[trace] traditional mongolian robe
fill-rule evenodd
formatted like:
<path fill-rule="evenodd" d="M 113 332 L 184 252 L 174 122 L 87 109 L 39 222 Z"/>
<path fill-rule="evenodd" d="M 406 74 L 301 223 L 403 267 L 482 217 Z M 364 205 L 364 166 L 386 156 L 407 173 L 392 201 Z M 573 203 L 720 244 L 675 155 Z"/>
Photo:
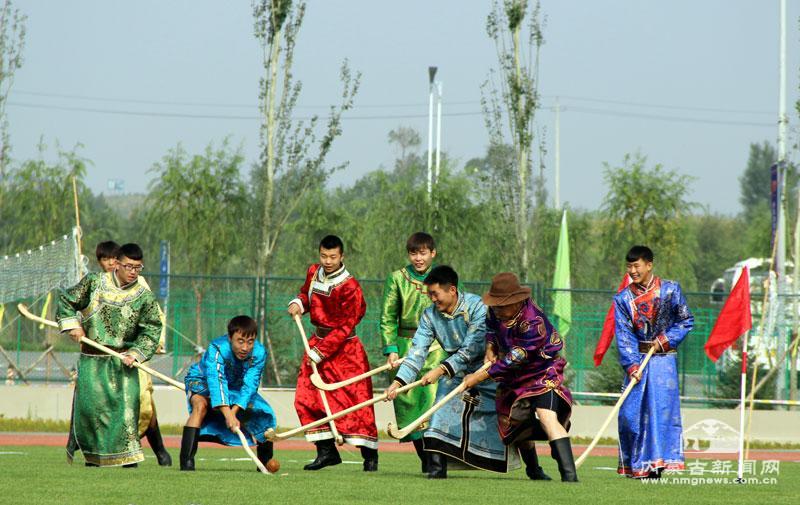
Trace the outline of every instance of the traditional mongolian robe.
<path fill-rule="evenodd" d="M 489 376 L 498 383 L 496 404 L 500 435 L 505 444 L 528 440 L 548 440 L 547 436 L 534 414 L 537 407 L 555 411 L 560 423 L 568 430 L 572 399 L 570 392 L 564 385 L 563 371 L 567 361 L 557 353 L 563 348 L 563 342 L 542 310 L 529 298 L 524 303 L 516 316 L 508 321 L 498 320 L 490 309 L 487 321 L 487 343 L 494 349 L 497 359 L 488 371 Z"/>
<path fill-rule="evenodd" d="M 483 364 L 486 341 L 486 308 L 479 296 L 459 291 L 457 304 L 452 314 L 441 313 L 433 305 L 425 309 L 411 343 L 411 347 L 398 371 L 396 380 L 402 384 L 408 384 L 417 379 L 434 341 L 438 342 L 448 356 L 442 363 L 448 372 L 438 380 L 436 397 L 437 401 L 459 386 L 465 375 L 477 371 Z M 423 436 L 425 450 L 439 452 L 473 467 L 498 472 L 506 472 L 511 467 L 510 458 L 517 465 L 516 452 L 511 455 L 498 434 L 495 406 L 496 382 L 486 381 L 454 398 L 434 413 Z"/>
<path fill-rule="evenodd" d="M 411 340 L 415 333 L 423 310 L 432 304 L 427 294 L 427 286 L 422 282 L 428 273 L 418 274 L 411 264 L 389 275 L 384 286 L 382 311 L 380 327 L 384 346 L 384 356 L 393 352 L 405 357 L 411 345 Z M 436 393 L 436 383 L 423 387 L 419 387 L 396 397 L 393 403 L 398 428 L 402 429 L 416 419 L 433 405 Z M 435 367 L 448 356 L 435 340 L 419 374 L 423 375 Z M 423 427 L 400 440 L 406 442 L 422 438 Z"/>
<path fill-rule="evenodd" d="M 680 470 L 684 468 L 683 442 L 677 367 L 677 348 L 693 327 L 693 318 L 678 283 L 653 277 L 646 288 L 633 283 L 614 297 L 615 315 L 615 331 L 621 366 L 628 374 L 637 369 L 651 346 L 656 344 L 657 350 L 642 373 L 641 382 L 635 386 L 619 412 L 619 460 L 618 473 L 636 477 L 645 477 L 661 469 Z M 631 381 L 627 376 L 623 388 Z"/>
<path fill-rule="evenodd" d="M 224 416 L 216 408 L 222 406 L 232 407 L 237 404 L 241 409 L 237 415 L 243 431 L 248 439 L 255 438 L 258 443 L 266 442 L 264 434 L 266 430 L 277 426 L 275 413 L 267 401 L 257 393 L 268 353 L 260 342 L 256 342 L 249 357 L 244 360 L 239 360 L 232 351 L 228 335 L 224 335 L 213 340 L 199 362 L 195 363 L 190 367 L 184 380 L 186 386 L 187 402 L 190 414 L 192 410 L 190 399 L 193 393 L 208 397 L 211 408 L 203 421 L 200 431 L 200 440 L 215 442 L 230 446 L 240 446 L 241 442 L 238 436 L 227 428 Z"/>
<path fill-rule="evenodd" d="M 308 268 L 306 280 L 297 297 L 289 303 L 299 305 L 305 313 L 309 313 L 311 322 L 316 328 L 310 340 L 311 355 L 303 358 L 296 385 L 295 408 L 302 425 L 313 422 L 327 415 L 319 391 L 310 381 L 312 370 L 309 359 L 315 360 L 321 379 L 327 383 L 338 382 L 369 371 L 370 367 L 364 347 L 354 331 L 366 312 L 366 305 L 360 285 L 344 267 L 328 275 L 320 265 L 316 264 Z M 373 407 L 367 407 L 335 420 L 336 429 L 348 444 L 377 449 L 377 431 Z M 340 411 L 373 397 L 372 381 L 368 378 L 353 384 L 325 393 L 332 413 Z M 306 432 L 306 439 L 311 442 L 334 438 L 328 424 Z"/>
<path fill-rule="evenodd" d="M 140 411 L 138 425 L 138 429 L 140 437 L 143 437 L 151 422 L 153 417 L 157 415 L 155 403 L 153 395 L 154 390 L 151 375 L 139 369 L 140 391 Z M 159 306 L 159 313 L 162 324 L 162 330 L 159 339 L 158 353 L 162 353 L 165 345 L 166 329 L 166 319 L 164 313 Z M 138 276 L 139 283 L 152 292 L 152 290 L 143 276 Z"/>
<path fill-rule="evenodd" d="M 116 466 L 141 462 L 144 458 L 139 440 L 138 426 L 139 412 L 139 378 L 137 369 L 127 367 L 119 360 L 82 343 L 78 367 L 78 376 L 75 388 L 71 436 L 74 443 L 68 444 L 68 460 L 72 460 L 75 449 L 82 451 L 87 463 L 103 466 Z M 59 298 L 57 317 L 61 331 L 65 332 L 82 326 L 87 337 L 119 352 L 132 354 L 140 363 L 149 360 L 157 347 L 162 325 L 158 306 L 153 294 L 137 281 L 125 286 L 120 286 L 114 272 L 86 275 L 76 286 L 62 292 Z"/>

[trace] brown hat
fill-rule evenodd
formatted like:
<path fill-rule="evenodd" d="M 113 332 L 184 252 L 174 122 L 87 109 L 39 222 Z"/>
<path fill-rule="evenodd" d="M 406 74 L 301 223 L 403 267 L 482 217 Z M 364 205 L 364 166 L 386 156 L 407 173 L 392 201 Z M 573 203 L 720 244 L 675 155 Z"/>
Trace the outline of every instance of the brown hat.
<path fill-rule="evenodd" d="M 483 302 L 488 306 L 505 306 L 520 302 L 530 297 L 531 293 L 531 289 L 520 285 L 518 277 L 514 273 L 508 272 L 504 272 L 496 275 L 492 278 L 492 282 L 489 291 L 482 296 Z"/>

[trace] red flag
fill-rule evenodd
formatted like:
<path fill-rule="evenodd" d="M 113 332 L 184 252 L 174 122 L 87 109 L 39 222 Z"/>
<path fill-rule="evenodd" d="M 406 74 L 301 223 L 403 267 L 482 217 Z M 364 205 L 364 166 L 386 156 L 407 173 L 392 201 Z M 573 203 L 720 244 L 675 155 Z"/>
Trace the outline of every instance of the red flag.
<path fill-rule="evenodd" d="M 716 362 L 722 354 L 725 349 L 735 342 L 738 338 L 752 327 L 749 280 L 749 268 L 745 267 L 725 303 L 704 347 L 706 354 L 712 361 Z"/>
<path fill-rule="evenodd" d="M 610 346 L 614 336 L 614 328 L 615 324 L 614 319 L 614 304 L 612 303 L 606 315 L 601 335 L 594 353 L 594 361 L 595 367 L 600 365 L 605 354 Z M 625 274 L 618 288 L 618 293 L 627 287 L 631 282 L 630 277 L 626 274 Z"/>

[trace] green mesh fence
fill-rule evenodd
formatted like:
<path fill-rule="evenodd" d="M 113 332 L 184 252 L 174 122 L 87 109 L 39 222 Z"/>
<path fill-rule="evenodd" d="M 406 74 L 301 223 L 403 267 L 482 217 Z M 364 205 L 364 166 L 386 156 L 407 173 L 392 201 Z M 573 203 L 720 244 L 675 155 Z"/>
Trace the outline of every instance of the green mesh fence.
<path fill-rule="evenodd" d="M 246 314 L 258 317 L 262 297 L 266 332 L 272 348 L 272 360 L 268 362 L 263 381 L 264 385 L 293 387 L 303 352 L 303 347 L 296 326 L 286 313 L 288 301 L 295 297 L 302 283 L 303 278 L 211 277 L 207 276 L 173 275 L 169 277 L 169 296 L 166 302 L 167 326 L 166 337 L 167 353 L 153 358 L 151 365 L 163 372 L 180 378 L 197 357 L 196 348 L 205 348 L 210 340 L 225 333 L 227 321 L 236 314 Z M 616 362 L 616 353 L 613 344 L 600 368 L 594 368 L 593 355 L 613 293 L 606 290 L 571 289 L 572 319 L 570 331 L 564 336 L 566 356 L 568 360 L 567 380 L 572 391 L 619 392 L 623 372 Z M 28 381 L 69 381 L 68 372 L 77 360 L 76 346 L 55 331 L 19 317 L 14 304 L 6 304 L 0 328 L 0 365 L 8 367 L 8 361 L 25 373 Z M 709 398 L 717 397 L 718 367 L 706 358 L 703 348 L 721 307 L 722 300 L 714 300 L 711 293 L 685 293 L 688 303 L 695 317 L 695 327 L 678 351 L 682 395 Z M 373 367 L 384 363 L 379 327 L 383 279 L 360 280 L 367 303 L 367 313 L 357 329 Z M 540 284 L 532 284 L 533 296 L 549 315 L 552 311 L 553 290 Z M 488 282 L 463 282 L 463 289 L 481 295 L 488 287 Z M 25 300 L 35 314 L 40 315 L 45 307 L 45 296 L 34 300 Z M 148 274 L 146 278 L 155 292 L 159 295 L 160 275 Z M 388 373 L 375 377 L 374 385 L 378 388 L 388 385 Z M 45 316 L 53 320 L 56 300 L 51 300 Z M 305 316 L 307 335 L 313 329 Z M 760 302 L 760 295 L 753 294 L 753 300 Z M 52 346 L 51 353 L 42 354 Z"/>

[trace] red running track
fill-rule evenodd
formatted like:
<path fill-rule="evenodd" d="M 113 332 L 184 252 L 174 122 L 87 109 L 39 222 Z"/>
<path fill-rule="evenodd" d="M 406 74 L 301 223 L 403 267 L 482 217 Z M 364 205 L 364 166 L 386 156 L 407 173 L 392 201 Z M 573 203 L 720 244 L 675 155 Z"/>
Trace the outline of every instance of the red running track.
<path fill-rule="evenodd" d="M 66 447 L 67 435 L 59 433 L 7 433 L 0 433 L 0 446 L 37 446 Z M 800 461 L 800 451 L 792 450 L 750 450 L 749 459 L 756 460 Z M 276 449 L 314 451 L 314 445 L 302 439 L 291 439 L 283 441 L 276 442 Z M 685 452 L 686 459 L 737 460 L 737 453 L 730 453 Z M 380 448 L 381 452 L 404 453 L 414 453 L 413 444 L 402 444 L 392 441 L 380 441 Z M 596 456 L 617 457 L 617 447 L 601 446 L 594 449 L 592 454 Z M 181 440 L 180 436 L 164 436 L 165 446 L 172 448 L 179 448 Z M 549 445 L 541 441 L 537 446 L 537 452 L 541 455 L 549 455 Z M 214 448 L 224 448 L 224 446 L 207 442 L 201 442 L 199 447 Z M 586 446 L 575 446 L 573 449 L 576 455 L 582 453 Z M 143 446 L 149 446 L 143 438 Z"/>

